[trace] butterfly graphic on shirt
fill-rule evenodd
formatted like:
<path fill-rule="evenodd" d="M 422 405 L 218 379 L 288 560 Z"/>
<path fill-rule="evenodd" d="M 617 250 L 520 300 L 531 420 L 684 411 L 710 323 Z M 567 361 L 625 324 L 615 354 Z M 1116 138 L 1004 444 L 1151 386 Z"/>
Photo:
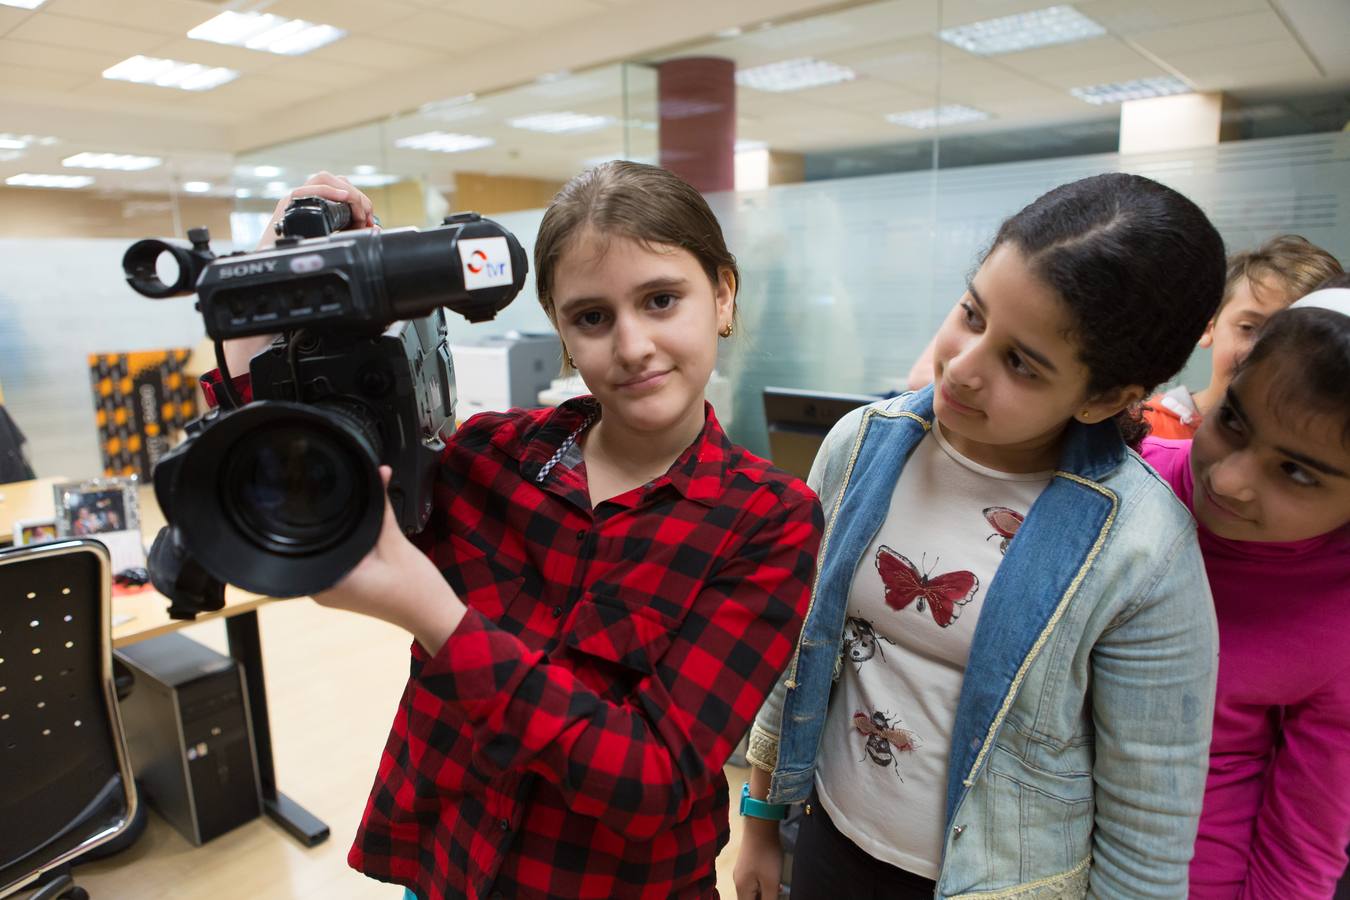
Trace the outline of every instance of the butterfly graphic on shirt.
<path fill-rule="evenodd" d="M 920 613 L 927 609 L 938 626 L 946 628 L 959 617 L 960 608 L 970 601 L 979 588 L 979 578 L 973 573 L 964 569 L 935 576 L 921 572 L 907 557 L 882 544 L 878 549 L 875 562 L 883 583 L 885 604 L 898 611 L 917 601 L 916 608 Z"/>
<path fill-rule="evenodd" d="M 878 766 L 893 768 L 899 777 L 899 764 L 897 753 L 912 752 L 922 745 L 922 741 L 917 734 L 901 726 L 902 719 L 898 716 L 893 717 L 879 710 L 873 710 L 870 714 L 864 711 L 856 711 L 853 716 L 854 728 L 865 737 L 864 755 L 860 762 L 869 759 Z"/>
<path fill-rule="evenodd" d="M 1024 516 L 1010 508 L 999 506 L 984 508 L 983 514 L 987 522 L 995 529 L 996 533 L 989 536 L 986 540 L 990 540 L 996 537 L 1001 539 L 999 547 L 1001 553 L 1006 554 L 1009 544 L 1024 521 Z"/>
<path fill-rule="evenodd" d="M 884 652 L 878 642 L 882 641 L 894 645 L 894 641 L 882 634 L 877 633 L 871 621 L 863 618 L 850 616 L 846 618 L 843 636 L 843 652 L 853 662 L 857 664 L 860 672 L 862 663 L 872 659 L 878 652 L 884 660 Z"/>

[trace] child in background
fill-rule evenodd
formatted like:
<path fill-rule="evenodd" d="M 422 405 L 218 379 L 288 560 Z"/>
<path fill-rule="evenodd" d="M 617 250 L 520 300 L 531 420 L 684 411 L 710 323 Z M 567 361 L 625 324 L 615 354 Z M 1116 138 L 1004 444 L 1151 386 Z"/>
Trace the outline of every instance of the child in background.
<path fill-rule="evenodd" d="M 1330 899 L 1346 866 L 1350 829 L 1350 324 L 1350 278 L 1341 275 L 1341 288 L 1317 290 L 1269 320 L 1219 403 L 1191 441 L 1145 440 L 1143 454 L 1194 512 L 1217 614 L 1220 642 L 1218 685 L 1208 781 L 1191 874 L 1191 897 L 1200 900 Z"/>
<path fill-rule="evenodd" d="M 1216 650 L 1213 611 L 1191 516 L 1129 446 L 1143 426 L 1128 411 L 1183 364 L 1222 298 L 1225 266 L 1223 242 L 1202 211 L 1177 192 L 1138 176 L 1111 173 L 1052 189 L 1006 222 L 934 341 L 935 385 L 846 415 L 825 439 L 809 478 L 829 513 L 817 580 L 796 656 L 752 729 L 746 825 L 734 876 L 739 900 L 772 900 L 778 893 L 782 856 L 775 817 L 786 803 L 806 801 L 793 861 L 792 898 L 1183 897 L 1208 760 Z"/>
<path fill-rule="evenodd" d="M 1239 252 L 1230 259 L 1223 303 L 1197 344 L 1212 351 L 1212 375 L 1208 386 L 1194 394 L 1182 385 L 1148 398 L 1143 414 L 1154 436 L 1164 438 L 1188 438 L 1194 435 L 1206 412 L 1222 400 L 1237 364 L 1250 349 L 1264 320 L 1343 270 L 1335 257 L 1298 235 L 1278 235 L 1254 250 Z"/>
<path fill-rule="evenodd" d="M 788 660 L 806 607 L 823 522 L 818 502 L 805 485 L 727 440 L 703 394 L 722 338 L 732 335 L 739 275 L 718 223 L 701 195 L 665 169 L 614 161 L 577 176 L 554 198 L 539 227 L 534 268 L 540 302 L 559 332 L 566 359 L 593 393 L 557 407 L 475 415 L 447 440 L 428 526 L 410 543 L 388 509 L 376 547 L 341 583 L 315 600 L 381 618 L 413 633 L 411 673 L 348 862 L 371 877 L 403 885 L 418 898 L 696 898 L 716 895 L 715 857 L 730 836 L 724 764 Z M 368 202 L 350 185 L 328 176 L 307 192 L 349 203 L 358 222 L 369 220 Z"/>

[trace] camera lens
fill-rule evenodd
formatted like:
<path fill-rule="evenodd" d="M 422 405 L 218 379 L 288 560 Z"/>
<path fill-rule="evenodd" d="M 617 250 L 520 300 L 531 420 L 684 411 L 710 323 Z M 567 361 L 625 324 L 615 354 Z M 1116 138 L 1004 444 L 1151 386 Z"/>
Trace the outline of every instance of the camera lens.
<path fill-rule="evenodd" d="M 382 452 L 378 423 L 360 402 L 335 402 L 312 405 L 263 400 L 223 415 L 181 449 L 181 460 L 168 483 L 156 483 L 157 494 L 172 496 L 172 521 L 201 567 L 215 579 L 260 594 L 276 597 L 302 596 L 330 588 L 365 556 L 378 538 L 384 511 L 383 491 L 377 468 Z"/>
<path fill-rule="evenodd" d="M 234 449 L 221 482 L 225 509 L 230 512 L 245 535 L 262 547 L 280 554 L 302 555 L 320 551 L 345 540 L 359 521 L 359 511 L 367 501 L 358 485 L 365 485 L 359 471 L 362 462 L 324 433 L 284 424 L 250 433 Z"/>

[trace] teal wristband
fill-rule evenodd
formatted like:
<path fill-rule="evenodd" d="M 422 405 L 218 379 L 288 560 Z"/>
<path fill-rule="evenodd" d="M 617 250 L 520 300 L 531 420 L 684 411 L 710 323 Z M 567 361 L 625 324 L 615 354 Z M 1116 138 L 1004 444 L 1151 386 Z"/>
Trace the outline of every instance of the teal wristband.
<path fill-rule="evenodd" d="M 770 803 L 750 797 L 750 788 L 749 783 L 745 781 L 741 794 L 739 814 L 766 820 L 781 820 L 785 818 L 789 808 L 789 804 Z"/>

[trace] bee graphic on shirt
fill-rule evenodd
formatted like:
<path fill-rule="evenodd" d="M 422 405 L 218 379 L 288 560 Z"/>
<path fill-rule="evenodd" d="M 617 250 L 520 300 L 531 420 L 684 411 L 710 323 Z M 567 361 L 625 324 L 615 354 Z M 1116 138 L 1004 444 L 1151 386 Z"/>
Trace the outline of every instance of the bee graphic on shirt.
<path fill-rule="evenodd" d="M 861 671 L 861 664 L 871 659 L 879 652 L 884 661 L 884 652 L 878 642 L 882 641 L 894 645 L 894 641 L 882 634 L 878 634 L 870 621 L 863 618 L 850 616 L 846 619 L 843 637 L 843 652 Z"/>
<path fill-rule="evenodd" d="M 893 718 L 877 709 L 869 714 L 862 711 L 855 712 L 853 719 L 855 729 L 865 737 L 865 753 L 861 761 L 869 759 L 878 766 L 894 768 L 899 777 L 899 764 L 897 753 L 914 751 L 923 744 L 917 734 L 902 727 L 899 715 Z"/>
<path fill-rule="evenodd" d="M 1000 538 L 999 550 L 1002 554 L 1006 554 L 1009 545 L 1024 521 L 1024 516 L 1011 508 L 996 506 L 983 509 L 983 515 L 990 526 L 994 528 L 996 533 L 991 535 L 985 540 L 991 540 L 996 537 Z"/>

